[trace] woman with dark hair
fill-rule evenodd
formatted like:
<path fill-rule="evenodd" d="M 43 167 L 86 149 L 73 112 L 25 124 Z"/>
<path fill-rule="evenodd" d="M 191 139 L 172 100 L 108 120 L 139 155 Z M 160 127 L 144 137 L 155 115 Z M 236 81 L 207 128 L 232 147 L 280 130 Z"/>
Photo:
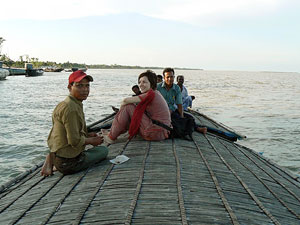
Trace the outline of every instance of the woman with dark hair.
<path fill-rule="evenodd" d="M 129 130 L 129 138 L 131 138 L 138 134 L 145 140 L 163 140 L 168 138 L 169 132 L 168 130 L 152 123 L 152 119 L 160 122 L 170 127 L 171 125 L 171 120 L 169 111 L 168 106 L 166 102 L 162 96 L 159 91 L 156 90 L 157 84 L 157 80 L 156 75 L 152 70 L 148 70 L 138 76 L 138 84 L 142 94 L 136 96 L 123 99 L 120 110 L 116 115 L 112 124 L 110 132 L 102 130 L 105 142 L 111 144 L 116 140 L 118 136 Z"/>

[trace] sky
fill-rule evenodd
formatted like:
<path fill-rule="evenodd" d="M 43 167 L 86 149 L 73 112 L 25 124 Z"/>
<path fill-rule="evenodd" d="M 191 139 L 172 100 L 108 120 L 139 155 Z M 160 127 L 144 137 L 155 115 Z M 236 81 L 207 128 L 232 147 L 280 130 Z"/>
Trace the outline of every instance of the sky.
<path fill-rule="evenodd" d="M 14 60 L 18 60 L 20 56 L 27 56 L 37 58 L 42 61 L 69 62 L 92 64 L 118 64 L 122 65 L 196 68 L 207 70 L 277 71 L 282 72 L 300 72 L 300 0 L 294 0 L 83 0 L 53 0 L 49 1 L 33 0 L 10 0 L 1 2 L 0 9 L 0 36 L 6 40 L 3 44 L 1 52 Z"/>

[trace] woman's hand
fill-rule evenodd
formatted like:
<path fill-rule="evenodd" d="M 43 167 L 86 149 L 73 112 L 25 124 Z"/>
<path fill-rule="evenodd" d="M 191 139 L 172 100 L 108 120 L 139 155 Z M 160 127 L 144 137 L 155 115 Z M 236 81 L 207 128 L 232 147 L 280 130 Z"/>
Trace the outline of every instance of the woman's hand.
<path fill-rule="evenodd" d="M 120 105 L 121 107 L 127 105 L 128 103 L 127 104 L 126 99 L 123 99 Z"/>
<path fill-rule="evenodd" d="M 139 97 L 137 96 L 133 96 L 135 97 L 129 97 L 122 100 L 121 105 L 122 106 L 126 106 L 124 105 L 135 103 L 139 103 L 141 101 Z"/>

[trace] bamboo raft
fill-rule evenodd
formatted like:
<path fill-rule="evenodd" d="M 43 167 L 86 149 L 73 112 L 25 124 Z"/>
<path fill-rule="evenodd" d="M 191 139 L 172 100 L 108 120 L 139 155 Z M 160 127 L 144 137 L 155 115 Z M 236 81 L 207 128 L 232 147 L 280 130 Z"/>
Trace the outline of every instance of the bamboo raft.
<path fill-rule="evenodd" d="M 108 159 L 82 172 L 72 175 L 64 176 L 57 171 L 53 176 L 46 178 L 40 176 L 41 163 L 0 188 L 0 224 L 99 224 L 136 224 L 140 225 L 161 224 L 170 225 L 183 224 L 248 224 L 252 225 L 275 224 L 300 224 L 300 185 L 295 176 L 250 149 L 235 143 L 232 139 L 232 134 L 241 139 L 242 136 L 199 113 L 192 111 L 198 123 L 209 126 L 213 130 L 217 129 L 221 131 L 204 134 L 193 132 L 193 141 L 178 139 L 170 139 L 159 142 L 135 139 L 110 145 Z M 108 161 L 122 154 L 131 158 L 126 163 L 115 165 Z M 100 121 L 99 127 L 107 126 L 113 115 Z"/>

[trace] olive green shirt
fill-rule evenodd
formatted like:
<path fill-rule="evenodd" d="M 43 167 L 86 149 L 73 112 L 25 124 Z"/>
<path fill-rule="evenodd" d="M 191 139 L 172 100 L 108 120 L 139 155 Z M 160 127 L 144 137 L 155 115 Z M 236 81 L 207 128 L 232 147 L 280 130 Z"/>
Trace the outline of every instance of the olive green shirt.
<path fill-rule="evenodd" d="M 85 140 L 87 136 L 87 131 L 83 109 L 83 103 L 72 96 L 70 94 L 66 99 L 58 104 L 53 112 L 52 116 L 52 120 L 53 126 L 48 137 L 48 145 L 51 152 L 55 152 L 58 156 L 66 158 L 73 158 L 79 155 L 85 148 Z"/>

